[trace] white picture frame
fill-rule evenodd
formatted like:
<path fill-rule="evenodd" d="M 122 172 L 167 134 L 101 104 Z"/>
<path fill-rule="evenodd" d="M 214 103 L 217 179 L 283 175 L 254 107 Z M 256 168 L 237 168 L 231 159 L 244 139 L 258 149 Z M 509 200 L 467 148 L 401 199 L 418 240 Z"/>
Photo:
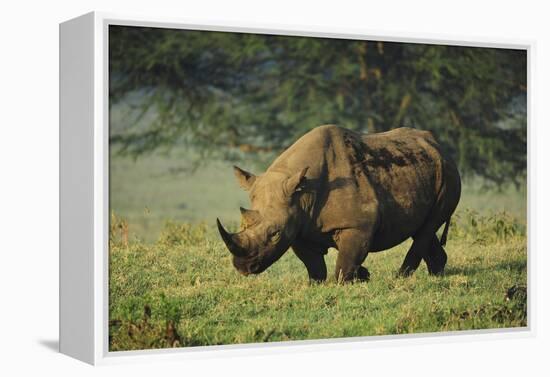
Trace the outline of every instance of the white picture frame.
<path fill-rule="evenodd" d="M 531 87 L 532 56 L 535 46 L 533 41 L 477 39 L 421 34 L 387 34 L 362 30 L 294 27 L 283 25 L 259 25 L 251 23 L 195 24 L 191 21 L 156 17 L 152 18 L 117 14 L 92 12 L 60 24 L 60 344 L 60 352 L 91 364 L 106 364 L 141 360 L 222 357 L 234 355 L 254 355 L 268 353 L 371 347 L 397 342 L 422 344 L 428 342 L 467 341 L 498 338 L 527 337 L 535 335 L 535 323 L 532 284 L 535 280 L 533 265 L 534 259 L 531 248 L 530 225 L 528 229 L 528 327 L 498 330 L 477 330 L 448 333 L 367 337 L 298 341 L 261 344 L 228 345 L 156 350 L 108 352 L 108 218 L 109 214 L 108 101 L 108 25 L 127 25 L 215 31 L 240 32 L 353 39 L 373 39 L 383 41 L 430 43 L 466 46 L 526 49 L 528 64 L 528 187 L 531 180 L 530 146 L 532 139 L 532 112 Z M 528 224 L 532 221 L 530 189 L 528 195 Z"/>

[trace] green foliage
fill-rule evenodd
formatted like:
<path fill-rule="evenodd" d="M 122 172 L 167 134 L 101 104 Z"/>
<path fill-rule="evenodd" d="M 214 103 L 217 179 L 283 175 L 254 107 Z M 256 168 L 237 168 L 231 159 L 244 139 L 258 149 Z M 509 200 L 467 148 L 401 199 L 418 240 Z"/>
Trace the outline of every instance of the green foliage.
<path fill-rule="evenodd" d="M 465 210 L 456 212 L 453 216 L 453 223 L 458 225 L 453 233 L 458 237 L 468 240 L 472 240 L 481 243 L 494 242 L 498 240 L 507 241 L 505 240 L 519 236 L 526 237 L 526 225 L 504 211 L 493 213 L 486 215 L 480 215 L 476 210 L 467 209 Z"/>
<path fill-rule="evenodd" d="M 197 224 L 181 223 L 177 223 L 173 221 L 167 221 L 164 228 L 161 232 L 158 242 L 170 246 L 175 246 L 187 243 L 195 244 L 203 240 L 208 231 L 208 227 L 204 222 Z"/>
<path fill-rule="evenodd" d="M 110 107 L 126 104 L 134 110 L 121 120 L 111 119 L 111 142 L 120 146 L 120 151 L 137 156 L 160 148 L 181 144 L 193 146 L 202 156 L 235 157 L 235 150 L 246 153 L 279 152 L 307 131 L 321 124 L 334 123 L 349 128 L 369 132 L 383 131 L 402 125 L 432 130 L 449 153 L 455 157 L 463 174 L 478 174 L 499 185 L 512 181 L 519 182 L 524 178 L 526 167 L 526 52 L 519 50 L 351 40 L 112 26 L 110 30 Z"/>
<path fill-rule="evenodd" d="M 398 278 L 394 276 L 411 242 L 407 242 L 388 251 L 369 255 L 365 264 L 371 272 L 371 282 L 345 285 L 337 284 L 332 277 L 325 284 L 308 284 L 306 269 L 290 250 L 275 264 L 260 276 L 243 277 L 232 267 L 230 255 L 212 227 L 197 225 L 168 223 L 156 243 L 146 244 L 131 236 L 127 245 L 120 240 L 112 241 L 110 249 L 109 300 L 109 341 L 111 351 L 138 349 L 294 340 L 514 327 L 527 326 L 527 247 L 525 233 L 513 218 L 505 214 L 482 216 L 466 210 L 451 227 L 446 248 L 449 258 L 445 276 L 439 277 L 429 276 L 423 264 L 411 278 Z M 331 250 L 327 256 L 328 269 L 334 266 L 336 252 Z M 485 242 L 475 242 L 481 235 Z"/>

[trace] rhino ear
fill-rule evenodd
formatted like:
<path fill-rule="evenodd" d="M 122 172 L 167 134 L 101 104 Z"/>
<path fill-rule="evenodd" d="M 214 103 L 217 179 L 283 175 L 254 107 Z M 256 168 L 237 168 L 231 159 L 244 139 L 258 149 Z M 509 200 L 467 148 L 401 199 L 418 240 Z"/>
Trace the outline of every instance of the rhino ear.
<path fill-rule="evenodd" d="M 237 179 L 239 184 L 244 190 L 249 191 L 257 177 L 253 174 L 245 171 L 236 166 L 234 166 L 234 173 Z"/>
<path fill-rule="evenodd" d="M 285 184 L 285 191 L 288 196 L 290 196 L 296 192 L 304 189 L 306 181 L 306 177 L 305 176 L 309 168 L 310 167 L 306 167 L 299 172 L 288 178 Z"/>

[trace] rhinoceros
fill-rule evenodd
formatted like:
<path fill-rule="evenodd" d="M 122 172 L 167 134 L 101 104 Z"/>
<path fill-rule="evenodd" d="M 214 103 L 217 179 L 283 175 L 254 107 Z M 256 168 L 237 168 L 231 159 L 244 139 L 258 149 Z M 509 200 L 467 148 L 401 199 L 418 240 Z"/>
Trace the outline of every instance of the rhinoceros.
<path fill-rule="evenodd" d="M 326 281 L 327 271 L 324 257 L 330 247 L 338 250 L 334 277 L 340 282 L 368 280 L 370 275 L 367 269 L 362 265 L 369 253 L 389 249 L 411 237 L 413 241 L 398 272 L 401 276 L 408 276 L 416 270 L 422 259 L 426 262 L 429 274 L 442 274 L 448 257 L 444 250 L 451 217 L 459 202 L 461 190 L 461 181 L 456 165 L 446 154 L 430 132 L 404 127 L 380 133 L 364 134 L 333 125 L 315 127 L 300 138 L 280 155 L 262 175 L 256 175 L 234 166 L 234 172 L 241 187 L 248 192 L 252 209 L 241 208 L 241 230 L 236 233 L 228 233 L 217 218 L 218 230 L 225 244 L 233 256 L 233 265 L 243 276 L 261 273 L 279 259 L 290 247 L 305 266 L 312 281 Z M 445 226 L 440 241 L 435 233 L 444 223 Z"/>

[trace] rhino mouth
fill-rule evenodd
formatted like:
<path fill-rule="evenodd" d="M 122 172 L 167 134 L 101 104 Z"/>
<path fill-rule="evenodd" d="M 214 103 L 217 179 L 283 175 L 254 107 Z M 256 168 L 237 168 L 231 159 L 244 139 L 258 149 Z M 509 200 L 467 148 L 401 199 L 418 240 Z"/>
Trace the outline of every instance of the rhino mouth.
<path fill-rule="evenodd" d="M 279 259 L 290 247 L 290 241 L 284 238 L 278 238 L 277 244 L 272 244 L 268 246 L 263 250 L 259 250 L 251 245 L 252 243 L 245 230 L 235 233 L 230 233 L 224 228 L 219 219 L 217 219 L 217 224 L 218 230 L 226 246 L 233 256 L 233 265 L 242 275 L 247 276 L 251 274 L 260 274 Z"/>
<path fill-rule="evenodd" d="M 263 266 L 262 264 L 255 261 L 246 261 L 248 260 L 241 261 L 234 257 L 233 264 L 235 268 L 236 268 L 238 272 L 244 276 L 255 275 L 259 274 L 267 269 L 268 266 Z"/>
<path fill-rule="evenodd" d="M 245 259 L 234 257 L 233 260 L 233 265 L 237 270 L 238 272 L 244 276 L 257 275 L 265 271 L 274 261 L 271 261 L 271 259 L 263 260 L 259 261 L 257 258 L 249 259 Z"/>

